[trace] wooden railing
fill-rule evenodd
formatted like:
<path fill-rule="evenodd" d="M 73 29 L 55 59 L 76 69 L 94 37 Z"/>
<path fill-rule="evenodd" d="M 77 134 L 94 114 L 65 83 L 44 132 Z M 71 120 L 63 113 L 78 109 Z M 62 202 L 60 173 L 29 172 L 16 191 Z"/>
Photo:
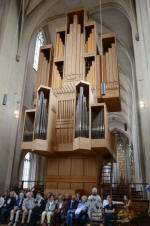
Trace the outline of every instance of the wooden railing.
<path fill-rule="evenodd" d="M 146 187 L 147 183 L 116 183 L 108 184 L 104 183 L 100 185 L 100 192 L 102 196 L 103 197 L 107 195 L 108 194 L 112 195 L 112 198 L 116 200 L 122 200 L 124 195 L 126 195 L 133 200 L 147 200 L 147 194 Z"/>
<path fill-rule="evenodd" d="M 18 182 L 18 188 L 23 190 L 27 191 L 31 190 L 29 191 L 39 191 L 44 190 L 45 185 L 45 181 L 39 180 L 36 181 L 32 180 L 27 181 L 23 180 L 22 180 Z"/>

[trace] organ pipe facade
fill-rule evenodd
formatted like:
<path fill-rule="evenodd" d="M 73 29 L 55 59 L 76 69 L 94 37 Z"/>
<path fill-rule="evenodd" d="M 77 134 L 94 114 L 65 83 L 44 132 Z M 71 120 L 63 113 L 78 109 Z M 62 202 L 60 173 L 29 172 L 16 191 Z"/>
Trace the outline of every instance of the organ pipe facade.
<path fill-rule="evenodd" d="M 116 39 L 114 33 L 103 35 L 103 55 L 99 56 L 96 40 L 96 24 L 92 21 L 88 21 L 84 8 L 68 11 L 66 26 L 56 31 L 56 35 L 55 46 L 49 45 L 41 47 L 40 52 L 39 63 L 35 88 L 34 103 L 35 108 L 27 110 L 25 114 L 23 135 L 22 142 L 22 150 L 33 152 L 47 157 L 45 180 L 46 185 L 45 192 L 49 190 L 52 192 L 71 193 L 82 191 L 88 194 L 93 186 L 100 186 L 100 180 L 103 161 L 116 161 L 115 144 L 114 139 L 108 127 L 108 118 L 107 111 L 120 111 L 119 79 L 118 72 Z M 105 83 L 106 89 L 105 95 L 101 95 L 101 83 Z"/>

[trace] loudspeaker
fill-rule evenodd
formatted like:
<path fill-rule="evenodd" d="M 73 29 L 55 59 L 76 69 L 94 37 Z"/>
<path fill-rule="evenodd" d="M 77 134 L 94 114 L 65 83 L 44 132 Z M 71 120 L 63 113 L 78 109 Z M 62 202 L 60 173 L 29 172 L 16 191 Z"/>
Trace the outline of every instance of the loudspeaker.
<path fill-rule="evenodd" d="M 124 126 L 124 130 L 127 131 L 127 124 L 125 122 Z"/>
<path fill-rule="evenodd" d="M 7 101 L 7 94 L 4 94 L 3 99 L 2 105 L 6 105 Z"/>

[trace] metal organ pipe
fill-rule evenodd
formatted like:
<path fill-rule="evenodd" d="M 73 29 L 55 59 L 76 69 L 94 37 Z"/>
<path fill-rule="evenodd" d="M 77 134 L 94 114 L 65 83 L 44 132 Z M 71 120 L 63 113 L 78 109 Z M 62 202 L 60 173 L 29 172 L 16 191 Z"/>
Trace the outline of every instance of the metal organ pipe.
<path fill-rule="evenodd" d="M 36 118 L 35 125 L 35 129 L 34 138 L 37 139 L 41 139 L 46 140 L 47 132 L 47 127 L 48 117 L 48 113 L 46 105 L 46 101 L 48 101 L 44 98 L 44 94 L 43 91 L 41 91 L 39 97 L 37 105 Z"/>
<path fill-rule="evenodd" d="M 75 132 L 75 137 L 84 137 L 88 138 L 89 136 L 89 105 L 88 96 L 85 95 L 85 89 L 84 87 L 80 87 L 77 95 L 76 110 Z"/>
<path fill-rule="evenodd" d="M 92 126 L 91 133 L 92 133 L 91 135 L 92 139 L 103 139 L 105 138 L 105 134 L 104 119 L 104 108 L 102 107 L 100 108 L 92 108 Z"/>

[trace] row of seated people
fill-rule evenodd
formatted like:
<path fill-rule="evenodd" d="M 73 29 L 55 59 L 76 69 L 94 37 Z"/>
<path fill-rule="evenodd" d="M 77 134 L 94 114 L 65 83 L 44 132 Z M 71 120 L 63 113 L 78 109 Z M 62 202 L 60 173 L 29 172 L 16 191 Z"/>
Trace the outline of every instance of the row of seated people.
<path fill-rule="evenodd" d="M 33 198 L 33 193 L 29 192 L 26 194 L 22 192 L 18 195 L 12 191 L 8 194 L 7 192 L 0 196 L 0 224 L 5 224 L 9 215 L 10 215 L 10 220 L 8 225 L 16 226 L 19 221 L 20 216 L 22 216 L 21 222 L 22 226 L 25 222 L 30 225 L 35 226 L 40 219 L 42 225 L 44 225 L 44 222 L 47 221 L 47 225 L 50 226 L 51 222 L 52 222 L 54 226 L 66 225 L 70 226 L 74 226 L 74 219 L 76 219 L 76 224 L 79 226 L 84 226 L 89 220 L 98 221 L 104 218 L 104 225 L 106 226 L 110 225 L 110 221 L 116 218 L 115 207 L 109 194 L 106 199 L 102 201 L 101 197 L 97 193 L 97 188 L 92 188 L 92 194 L 88 197 L 84 195 L 80 198 L 80 194 L 74 194 L 71 199 L 67 193 L 65 196 L 58 194 L 55 196 L 50 192 L 45 199 L 42 197 L 41 193 L 37 193 L 35 198 Z M 131 214 L 131 203 L 126 196 L 124 197 L 125 209 L 127 215 Z M 104 216 L 102 215 L 104 211 Z"/>

